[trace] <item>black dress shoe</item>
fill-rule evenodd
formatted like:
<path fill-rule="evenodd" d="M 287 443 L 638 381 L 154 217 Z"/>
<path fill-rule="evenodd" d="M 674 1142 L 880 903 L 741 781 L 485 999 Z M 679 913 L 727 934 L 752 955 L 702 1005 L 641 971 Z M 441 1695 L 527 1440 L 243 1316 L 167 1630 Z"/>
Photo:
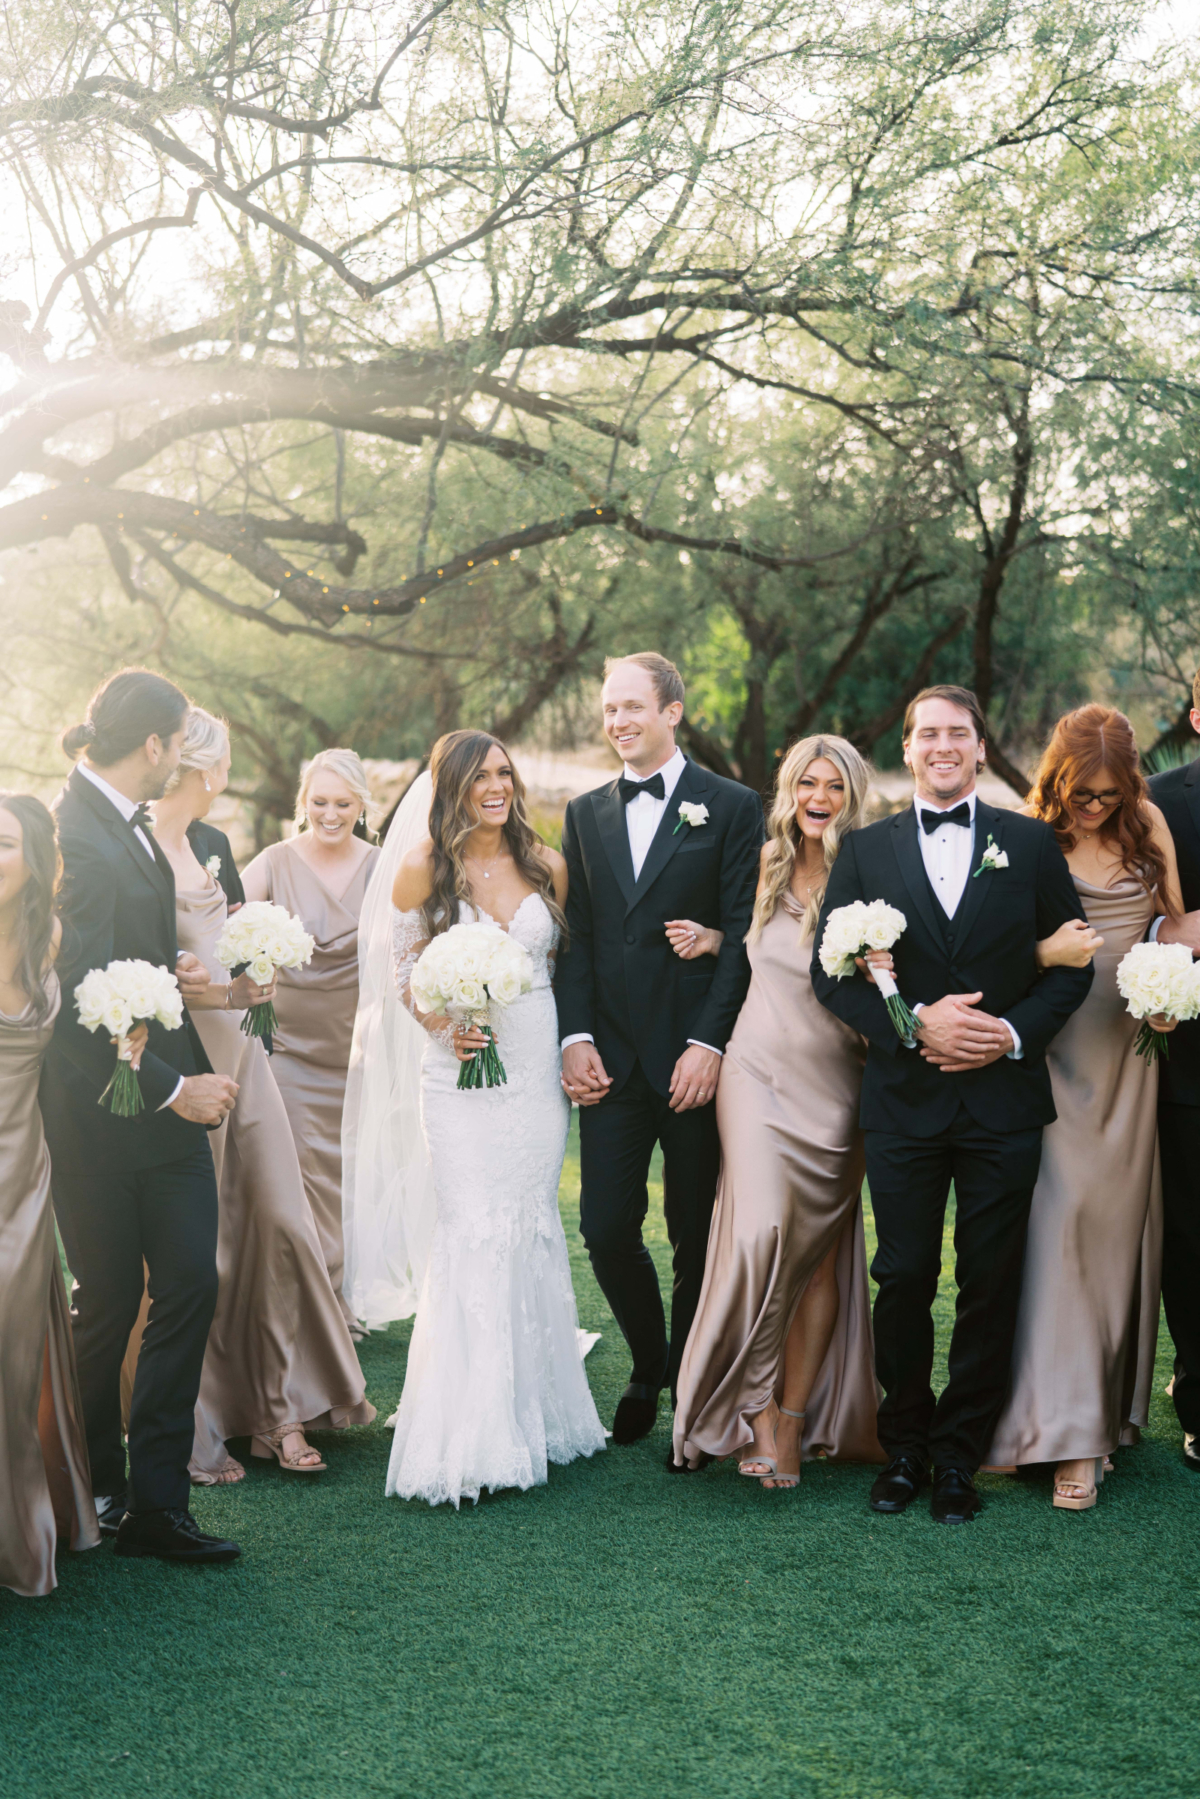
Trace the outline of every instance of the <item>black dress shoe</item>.
<path fill-rule="evenodd" d="M 127 1493 L 123 1491 L 113 1496 L 96 1498 L 98 1528 L 103 1536 L 116 1537 L 119 1524 L 127 1511 Z"/>
<path fill-rule="evenodd" d="M 871 1487 L 870 1504 L 872 1510 L 886 1514 L 903 1513 L 930 1479 L 928 1469 L 917 1456 L 901 1453 L 893 1458 L 886 1468 L 876 1479 Z"/>
<path fill-rule="evenodd" d="M 617 1405 L 612 1428 L 612 1441 L 618 1445 L 628 1445 L 648 1435 L 656 1423 L 658 1394 L 654 1389 L 640 1387 L 636 1389 L 627 1388 Z"/>
<path fill-rule="evenodd" d="M 937 1468 L 934 1473 L 930 1508 L 932 1520 L 952 1524 L 961 1524 L 971 1521 L 982 1508 L 982 1502 L 976 1490 L 973 1477 L 958 1468 Z"/>
<path fill-rule="evenodd" d="M 115 1554 L 125 1556 L 151 1556 L 171 1561 L 223 1563 L 237 1559 L 241 1552 L 237 1543 L 204 1534 L 190 1513 L 184 1510 L 171 1509 L 138 1514 L 126 1513 L 116 1533 Z"/>
<path fill-rule="evenodd" d="M 1200 1473 L 1200 1446 L 1195 1435 L 1186 1432 L 1183 1439 L 1183 1459 L 1185 1464 L 1191 1471 Z"/>

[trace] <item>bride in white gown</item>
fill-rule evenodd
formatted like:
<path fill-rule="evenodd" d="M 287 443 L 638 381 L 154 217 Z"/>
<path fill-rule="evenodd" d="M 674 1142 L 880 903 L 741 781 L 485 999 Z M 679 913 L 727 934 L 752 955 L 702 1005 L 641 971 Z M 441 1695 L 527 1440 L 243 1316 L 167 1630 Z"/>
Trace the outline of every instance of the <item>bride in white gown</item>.
<path fill-rule="evenodd" d="M 366 985 L 379 979 L 378 940 L 382 892 L 368 894 L 364 994 L 352 1058 L 344 1145 L 349 1152 L 345 1199 L 348 1300 L 356 1314 L 375 1324 L 412 1311 L 411 1292 L 417 1287 L 416 1318 L 387 1476 L 386 1493 L 454 1504 L 487 1490 L 543 1484 L 549 1462 L 565 1463 L 605 1446 L 580 1355 L 575 1304 L 557 1194 L 570 1116 L 562 1089 L 551 967 L 561 928 L 567 869 L 560 856 L 539 843 L 525 819 L 522 786 L 502 745 L 483 732 L 461 731 L 440 739 L 431 757 L 431 783 L 405 797 L 410 816 L 396 820 L 374 881 L 391 879 L 392 974 L 403 1012 Z M 528 950 L 534 969 L 533 990 L 491 1016 L 508 1083 L 494 1089 L 457 1090 L 459 1067 L 484 1041 L 479 1034 L 417 1010 L 408 985 L 416 959 L 444 921 L 484 918 L 508 930 Z M 413 1088 L 419 1082 L 421 1145 L 415 1156 Z M 418 1078 L 412 1057 L 413 1035 L 424 1038 Z"/>

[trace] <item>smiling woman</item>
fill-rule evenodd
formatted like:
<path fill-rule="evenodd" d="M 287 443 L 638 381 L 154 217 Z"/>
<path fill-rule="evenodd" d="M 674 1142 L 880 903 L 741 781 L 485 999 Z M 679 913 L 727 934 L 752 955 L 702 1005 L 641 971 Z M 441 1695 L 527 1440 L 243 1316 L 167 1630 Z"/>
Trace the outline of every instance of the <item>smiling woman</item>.
<path fill-rule="evenodd" d="M 379 849 L 355 833 L 364 826 L 369 790 L 361 759 L 349 748 L 322 751 L 305 769 L 297 797 L 297 815 L 302 827 L 292 840 L 268 846 L 243 872 L 247 900 L 270 900 L 287 908 L 317 941 L 312 959 L 305 967 L 279 971 L 275 1004 L 278 1023 L 271 1064 L 288 1114 L 330 1278 L 352 1333 L 358 1329 L 342 1294 L 343 1274 L 341 1119 L 358 993 L 358 920 Z"/>

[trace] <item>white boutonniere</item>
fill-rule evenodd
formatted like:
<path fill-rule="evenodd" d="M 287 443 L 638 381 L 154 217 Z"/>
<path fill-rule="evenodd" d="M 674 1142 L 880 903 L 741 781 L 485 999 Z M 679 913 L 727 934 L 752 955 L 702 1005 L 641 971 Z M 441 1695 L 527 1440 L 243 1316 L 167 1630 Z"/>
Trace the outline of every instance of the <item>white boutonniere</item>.
<path fill-rule="evenodd" d="M 683 801 L 678 808 L 679 820 L 672 834 L 676 834 L 685 824 L 693 828 L 699 828 L 707 822 L 709 816 L 707 807 L 702 804 Z"/>
<path fill-rule="evenodd" d="M 214 854 L 207 859 L 205 865 L 206 872 L 215 880 L 219 877 L 222 861 L 219 855 Z"/>
<path fill-rule="evenodd" d="M 980 866 L 975 870 L 972 878 L 977 878 L 985 872 L 1009 867 L 1009 860 L 1007 854 L 996 845 L 990 832 L 987 838 L 987 845 L 981 858 Z"/>

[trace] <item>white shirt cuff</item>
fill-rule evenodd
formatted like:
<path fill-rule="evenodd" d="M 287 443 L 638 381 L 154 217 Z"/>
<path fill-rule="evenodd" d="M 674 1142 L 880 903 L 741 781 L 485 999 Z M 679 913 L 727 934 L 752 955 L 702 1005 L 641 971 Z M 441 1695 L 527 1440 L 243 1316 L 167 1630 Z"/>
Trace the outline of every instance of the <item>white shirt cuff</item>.
<path fill-rule="evenodd" d="M 1162 924 L 1165 920 L 1165 915 L 1159 915 L 1153 921 L 1149 929 L 1148 936 L 1148 942 L 1157 943 L 1159 931 Z"/>
<path fill-rule="evenodd" d="M 167 1109 L 172 1106 L 178 1097 L 184 1083 L 185 1077 L 180 1076 L 177 1085 L 169 1097 L 157 1110 L 160 1111 Z"/>
<path fill-rule="evenodd" d="M 560 1049 L 564 1050 L 572 1045 L 583 1042 L 594 1045 L 594 1037 L 588 1033 L 579 1033 L 565 1037 L 561 1042 Z"/>
<path fill-rule="evenodd" d="M 703 1047 L 723 1058 L 723 1051 L 718 1049 L 714 1046 L 699 1041 L 694 1039 L 688 1039 L 687 1042 L 689 1046 Z"/>
<path fill-rule="evenodd" d="M 1023 1059 L 1023 1046 L 1018 1032 L 1008 1019 L 1002 1017 L 1001 1021 L 1010 1032 L 1013 1042 L 1013 1049 L 1007 1053 L 1007 1058 L 1015 1060 Z"/>

